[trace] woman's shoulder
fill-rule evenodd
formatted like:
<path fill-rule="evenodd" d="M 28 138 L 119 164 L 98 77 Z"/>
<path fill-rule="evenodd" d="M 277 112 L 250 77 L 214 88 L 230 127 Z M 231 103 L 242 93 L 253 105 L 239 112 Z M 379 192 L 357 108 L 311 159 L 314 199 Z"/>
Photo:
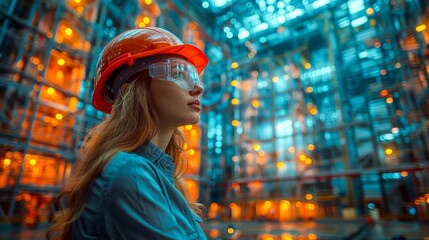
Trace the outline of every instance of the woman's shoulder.
<path fill-rule="evenodd" d="M 143 184 L 153 184 L 157 185 L 159 172 L 158 174 L 156 167 L 152 164 L 150 160 L 142 156 L 133 153 L 121 152 L 117 152 L 110 160 L 103 171 L 102 176 L 105 193 L 113 193 L 117 194 L 119 192 L 129 191 L 134 192 L 136 186 Z"/>
<path fill-rule="evenodd" d="M 120 151 L 111 158 L 103 171 L 107 174 L 116 174 L 120 172 L 127 174 L 131 174 L 135 173 L 137 169 L 140 171 L 153 171 L 153 167 L 150 160 L 140 155 L 130 152 L 124 152 Z"/>

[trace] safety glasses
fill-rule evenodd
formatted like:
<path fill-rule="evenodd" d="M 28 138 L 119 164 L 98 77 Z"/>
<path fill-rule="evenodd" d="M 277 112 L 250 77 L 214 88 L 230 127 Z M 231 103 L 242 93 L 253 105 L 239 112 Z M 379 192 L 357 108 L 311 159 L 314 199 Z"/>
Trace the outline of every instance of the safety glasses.
<path fill-rule="evenodd" d="M 164 55 L 154 56 L 154 57 L 136 60 L 132 66 L 125 67 L 118 72 L 115 77 L 110 80 L 107 80 L 105 85 L 103 94 L 106 101 L 112 104 L 114 100 L 118 96 L 120 89 L 123 84 L 131 79 L 133 75 L 147 69 L 149 70 L 149 76 L 153 79 L 169 81 L 175 83 L 185 90 L 190 91 L 198 84 L 201 86 L 198 74 L 196 67 L 185 60 L 176 56 Z"/>
<path fill-rule="evenodd" d="M 198 73 L 196 67 L 186 61 L 179 58 L 169 58 L 164 61 L 155 63 L 149 65 L 149 73 L 150 77 L 156 79 L 169 81 L 175 83 L 185 90 L 188 91 L 192 90 L 195 86 L 195 85 L 200 83 Z"/>

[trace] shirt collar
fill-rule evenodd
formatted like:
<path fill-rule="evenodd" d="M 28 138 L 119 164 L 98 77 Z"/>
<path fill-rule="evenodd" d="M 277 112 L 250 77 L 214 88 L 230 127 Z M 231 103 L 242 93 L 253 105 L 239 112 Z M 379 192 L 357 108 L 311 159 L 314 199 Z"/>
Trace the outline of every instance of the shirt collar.
<path fill-rule="evenodd" d="M 154 144 L 150 141 L 148 141 L 142 145 L 132 152 L 144 157 L 153 162 L 156 166 L 160 168 L 160 170 L 168 177 L 169 181 L 170 179 L 173 183 L 174 165 L 175 165 L 173 161 L 172 157 L 167 154 Z"/>

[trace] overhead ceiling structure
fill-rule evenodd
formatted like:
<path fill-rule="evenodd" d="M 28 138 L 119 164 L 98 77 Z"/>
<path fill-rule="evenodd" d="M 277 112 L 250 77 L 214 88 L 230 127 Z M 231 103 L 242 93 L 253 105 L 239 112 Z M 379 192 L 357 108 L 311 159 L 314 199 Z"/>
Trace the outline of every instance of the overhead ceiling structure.
<path fill-rule="evenodd" d="M 201 10 L 216 16 L 216 25 L 222 29 L 223 38 L 232 45 L 250 42 L 257 51 L 264 46 L 271 46 L 285 41 L 289 38 L 298 36 L 296 32 L 308 34 L 308 33 L 321 28 L 312 21 L 304 21 L 307 19 L 315 16 L 336 5 L 340 1 L 336 0 L 307 0 L 305 1 L 299 0 L 211 0 L 201 0 Z"/>

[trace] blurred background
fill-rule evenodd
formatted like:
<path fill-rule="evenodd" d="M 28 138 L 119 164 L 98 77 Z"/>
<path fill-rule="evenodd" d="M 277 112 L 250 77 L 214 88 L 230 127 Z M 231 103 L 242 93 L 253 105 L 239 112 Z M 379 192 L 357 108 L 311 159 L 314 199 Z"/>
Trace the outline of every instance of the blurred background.
<path fill-rule="evenodd" d="M 429 3 L 425 0 L 116 0 L 0 0 L 0 239 L 42 239 L 54 211 L 53 201 L 66 181 L 84 136 L 106 116 L 91 106 L 95 63 L 104 45 L 117 34 L 132 27 L 156 26 L 167 29 L 182 39 L 203 49 L 211 61 L 201 77 L 205 87 L 202 120 L 199 124 L 181 127 L 189 139 L 187 147 L 190 165 L 186 177 L 186 184 L 193 198 L 204 203 L 208 235 L 213 239 L 313 240 L 318 239 L 429 239 L 429 134 L 428 74 L 429 69 Z"/>

